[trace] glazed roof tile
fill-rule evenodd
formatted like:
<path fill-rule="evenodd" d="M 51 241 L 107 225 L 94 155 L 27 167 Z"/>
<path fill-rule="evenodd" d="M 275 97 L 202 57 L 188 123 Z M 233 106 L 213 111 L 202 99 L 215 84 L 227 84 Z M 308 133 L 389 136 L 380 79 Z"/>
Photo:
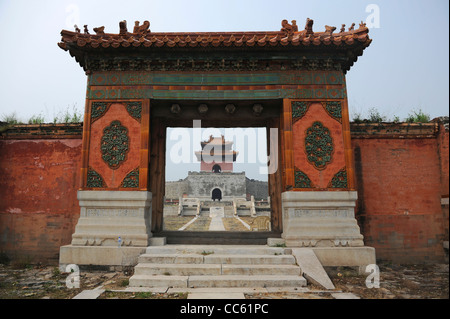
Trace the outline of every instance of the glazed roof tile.
<path fill-rule="evenodd" d="M 121 30 L 120 34 L 103 33 L 103 27 L 94 29 L 101 30 L 95 34 L 82 33 L 79 29 L 75 32 L 65 30 L 61 31 L 62 39 L 58 45 L 66 51 L 72 48 L 117 48 L 121 47 L 125 48 L 130 47 L 158 48 L 165 47 L 171 48 L 194 47 L 217 47 L 221 46 L 225 47 L 284 46 L 302 46 L 306 47 L 311 46 L 352 46 L 359 43 L 365 47 L 369 45 L 372 40 L 368 36 L 369 29 L 362 22 L 359 28 L 346 31 L 342 27 L 341 32 L 335 33 L 327 26 L 325 32 L 313 32 L 307 29 L 300 31 L 287 30 L 283 28 L 279 31 L 243 32 L 199 32 L 165 33 L 141 32 L 131 33 L 125 30 Z"/>
<path fill-rule="evenodd" d="M 325 26 L 325 32 L 313 32 L 313 20 L 307 19 L 305 30 L 299 31 L 294 19 L 292 25 L 283 20 L 281 31 L 215 32 L 150 32 L 148 20 L 142 26 L 137 20 L 133 32 L 128 32 L 125 21 L 119 22 L 120 32 L 116 34 L 104 32 L 104 27 L 94 28 L 95 34 L 90 34 L 86 25 L 83 33 L 77 26 L 74 31 L 62 30 L 62 39 L 58 46 L 71 54 L 87 73 L 98 70 L 102 71 L 109 70 L 138 69 L 167 71 L 168 67 L 178 71 L 186 68 L 192 71 L 197 71 L 199 61 L 205 71 L 209 71 L 214 68 L 220 71 L 248 69 L 253 71 L 274 68 L 285 70 L 288 61 L 294 69 L 305 68 L 341 69 L 346 72 L 369 45 L 373 41 L 368 37 L 369 30 L 362 21 L 357 30 L 353 23 L 347 31 L 344 24 L 338 33 L 335 27 Z M 214 67 L 203 53 L 208 51 L 218 53 L 211 58 L 217 60 Z M 297 59 L 311 60 L 308 66 Z M 318 66 L 317 59 L 323 59 L 322 66 Z M 146 62 L 136 67 L 137 60 Z M 183 62 L 172 63 L 178 59 Z M 247 59 L 243 65 L 241 59 Z"/>

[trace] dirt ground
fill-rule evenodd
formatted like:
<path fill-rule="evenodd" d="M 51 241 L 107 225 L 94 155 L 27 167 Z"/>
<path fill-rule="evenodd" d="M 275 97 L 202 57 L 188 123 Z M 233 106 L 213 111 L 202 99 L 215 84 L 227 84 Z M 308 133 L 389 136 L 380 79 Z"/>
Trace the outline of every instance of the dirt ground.
<path fill-rule="evenodd" d="M 366 276 L 359 276 L 354 268 L 344 267 L 326 269 L 336 287 L 335 291 L 326 291 L 322 288 L 308 283 L 307 290 L 278 293 L 262 293 L 246 294 L 246 299 L 333 299 L 332 292 L 350 292 L 362 299 L 449 299 L 449 264 L 408 265 L 396 265 L 379 263 L 380 273 L 380 288 L 367 288 L 365 284 Z M 60 272 L 57 266 L 31 265 L 6 265 L 0 264 L 0 299 L 68 299 L 72 298 L 82 291 L 96 288 L 102 286 L 106 291 L 98 298 L 105 299 L 187 299 L 187 293 L 177 293 L 173 294 L 145 292 L 116 292 L 128 287 L 128 281 L 132 274 L 132 269 L 120 272 L 92 271 L 80 271 L 80 288 L 67 288 L 66 279 L 69 274 Z"/>

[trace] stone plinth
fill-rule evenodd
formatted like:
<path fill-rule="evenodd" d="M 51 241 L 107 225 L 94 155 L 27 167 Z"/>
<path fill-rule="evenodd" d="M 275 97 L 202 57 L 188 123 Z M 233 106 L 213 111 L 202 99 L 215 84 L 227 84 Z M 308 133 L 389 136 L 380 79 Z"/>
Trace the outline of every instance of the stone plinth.
<path fill-rule="evenodd" d="M 126 266 L 135 264 L 142 249 L 148 246 L 151 235 L 151 215 L 152 193 L 144 191 L 78 191 L 78 199 L 81 210 L 80 217 L 72 237 L 71 245 L 60 247 L 60 264 L 68 264 Z"/>
<path fill-rule="evenodd" d="M 359 247 L 364 246 L 363 239 L 359 227 L 355 218 L 354 213 L 357 197 L 357 192 L 353 191 L 307 191 L 303 192 L 282 192 L 283 232 L 282 236 L 288 247 Z"/>

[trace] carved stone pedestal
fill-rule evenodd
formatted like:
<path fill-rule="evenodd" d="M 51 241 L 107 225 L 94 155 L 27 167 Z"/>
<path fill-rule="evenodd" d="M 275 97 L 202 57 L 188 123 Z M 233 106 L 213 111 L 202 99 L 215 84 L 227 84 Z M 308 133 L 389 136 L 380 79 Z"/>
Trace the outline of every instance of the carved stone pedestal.
<path fill-rule="evenodd" d="M 376 263 L 375 248 L 365 246 L 354 213 L 358 193 L 354 191 L 305 191 L 303 192 L 282 192 L 283 232 L 282 237 L 287 247 L 310 247 L 323 266 L 357 266 L 364 270 L 367 265 Z"/>
<path fill-rule="evenodd" d="M 72 241 L 71 245 L 60 247 L 60 266 L 70 264 L 85 265 L 128 266 L 136 264 L 137 258 L 149 244 L 151 236 L 151 215 L 152 193 L 144 191 L 78 191 L 79 204 L 81 209 L 78 223 L 72 236 Z"/>
<path fill-rule="evenodd" d="M 358 194 L 354 191 L 306 191 L 304 192 L 282 192 L 283 229 L 282 235 L 288 247 L 357 247 L 364 246 L 363 239 L 358 225 L 354 215 L 354 210 Z"/>

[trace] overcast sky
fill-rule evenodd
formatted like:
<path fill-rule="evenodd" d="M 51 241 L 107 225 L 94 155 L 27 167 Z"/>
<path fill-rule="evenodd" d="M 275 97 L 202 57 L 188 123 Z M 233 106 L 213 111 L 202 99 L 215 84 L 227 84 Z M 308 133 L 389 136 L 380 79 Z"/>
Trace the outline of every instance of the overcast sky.
<path fill-rule="evenodd" d="M 74 22 L 81 26 L 88 24 L 90 29 L 104 25 L 107 33 L 119 33 L 119 21 L 126 19 L 131 26 L 135 20 L 150 20 L 150 30 L 155 32 L 222 31 L 279 31 L 282 19 L 295 20 L 302 29 L 307 17 L 314 19 L 314 31 L 324 31 L 326 25 L 339 26 L 364 21 L 369 23 L 372 43 L 347 74 L 347 84 L 350 115 L 360 113 L 364 116 L 370 108 L 377 108 L 381 114 L 391 119 L 396 116 L 403 120 L 411 111 L 421 109 L 432 118 L 449 114 L 449 4 L 447 0 L 374 0 L 370 1 L 354 0 L 317 0 L 313 1 L 291 0 L 227 0 L 223 1 L 203 0 L 138 1 L 94 0 L 0 0 L 0 62 L 1 66 L 0 89 L 0 117 L 15 112 L 22 121 L 26 121 L 33 115 L 42 114 L 50 123 L 58 113 L 75 108 L 83 112 L 86 87 L 86 75 L 71 56 L 57 46 L 62 28 L 72 30 Z"/>

